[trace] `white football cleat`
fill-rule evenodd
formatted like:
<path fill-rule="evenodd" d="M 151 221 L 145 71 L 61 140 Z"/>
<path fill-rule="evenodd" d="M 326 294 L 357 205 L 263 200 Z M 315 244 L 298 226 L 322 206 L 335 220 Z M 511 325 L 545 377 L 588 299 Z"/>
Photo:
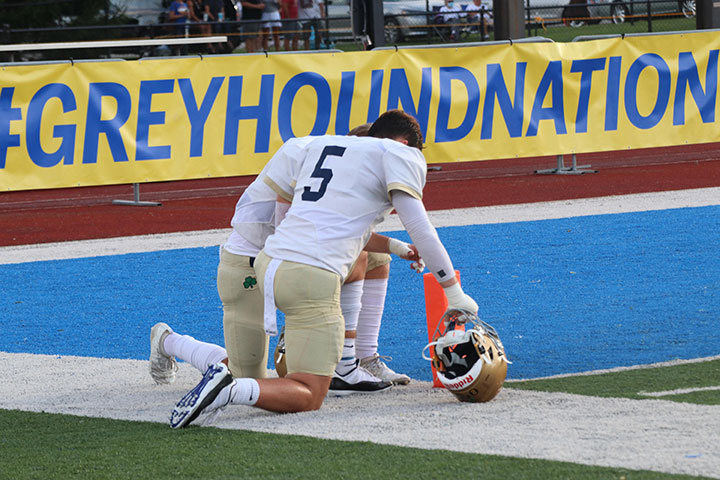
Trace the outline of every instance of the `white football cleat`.
<path fill-rule="evenodd" d="M 151 329 L 150 338 L 151 350 L 149 359 L 150 363 L 150 375 L 156 384 L 169 384 L 174 382 L 178 368 L 175 358 L 167 354 L 162 347 L 165 338 L 174 331 L 166 324 L 161 322 L 154 325 Z"/>
<path fill-rule="evenodd" d="M 180 399 L 171 413 L 170 420 L 171 427 L 175 429 L 187 426 L 202 413 L 210 414 L 223 408 L 229 403 L 232 389 L 235 384 L 232 376 L 224 363 L 220 363 L 209 366 L 198 385 Z M 226 390 L 225 394 L 221 395 L 222 390 Z"/>
<path fill-rule="evenodd" d="M 410 383 L 410 377 L 404 374 L 400 374 L 389 368 L 383 360 L 391 361 L 391 358 L 386 356 L 381 356 L 376 353 L 373 356 L 367 357 L 360 360 L 360 366 L 364 368 L 373 375 L 378 378 L 395 384 L 406 385 Z"/>
<path fill-rule="evenodd" d="M 377 393 L 388 390 L 392 386 L 391 382 L 385 381 L 376 377 L 359 365 L 359 360 L 355 360 L 355 365 L 351 370 L 342 375 L 335 371 L 332 378 L 327 396 L 342 396 L 359 393 Z"/>

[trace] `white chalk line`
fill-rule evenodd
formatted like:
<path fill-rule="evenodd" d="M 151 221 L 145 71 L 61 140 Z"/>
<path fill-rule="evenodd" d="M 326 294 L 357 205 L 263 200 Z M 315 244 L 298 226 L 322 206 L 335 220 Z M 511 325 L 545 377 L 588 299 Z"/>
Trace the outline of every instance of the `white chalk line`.
<path fill-rule="evenodd" d="M 476 225 L 545 220 L 585 216 L 636 212 L 720 205 L 720 187 L 705 188 L 558 201 L 430 211 L 429 216 L 436 227 Z M 185 248 L 218 246 L 225 242 L 231 229 L 222 229 L 133 236 L 76 241 L 0 247 L 0 264 L 14 264 L 30 262 L 138 253 Z M 379 232 L 398 231 L 404 229 L 396 215 L 392 215 L 380 225 Z"/>
<path fill-rule="evenodd" d="M 720 390 L 720 385 L 716 386 L 701 387 L 691 388 L 687 388 L 671 390 L 651 392 L 647 392 L 643 391 L 637 392 L 638 395 L 657 398 L 665 397 L 670 396 L 681 395 L 691 393 L 711 391 L 716 391 Z"/>
<path fill-rule="evenodd" d="M 308 436 L 320 438 L 378 443 L 412 447 L 572 462 L 580 464 L 644 470 L 720 478 L 720 406 L 679 403 L 656 399 L 639 400 L 505 389 L 491 402 L 480 404 L 459 403 L 448 391 L 432 388 L 432 383 L 414 380 L 407 386 L 398 386 L 371 398 L 361 395 L 327 399 L 320 411 L 280 415 L 249 407 L 231 406 L 212 425 L 222 428 Z M 139 421 L 167 423 L 172 407 L 201 377 L 188 363 L 180 363 L 177 381 L 171 385 L 155 386 L 149 376 L 148 361 L 7 353 L 0 352 L 0 378 L 16 379 L 11 382 L 0 382 L 0 408 Z M 473 433 L 458 438 L 458 431 Z M 442 442 L 437 439 L 459 439 Z"/>

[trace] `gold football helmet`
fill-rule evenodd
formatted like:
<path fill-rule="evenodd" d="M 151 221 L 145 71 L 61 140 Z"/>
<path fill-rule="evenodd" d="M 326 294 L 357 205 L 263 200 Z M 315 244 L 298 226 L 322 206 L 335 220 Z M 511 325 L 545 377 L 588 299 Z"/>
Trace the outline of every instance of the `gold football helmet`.
<path fill-rule="evenodd" d="M 435 367 L 438 378 L 445 388 L 455 395 L 461 402 L 487 402 L 494 398 L 500 390 L 506 378 L 508 361 L 503 346 L 495 329 L 472 313 L 459 310 L 448 310 L 438 324 L 431 342 L 422 351 L 423 358 L 431 361 Z M 427 350 L 430 355 L 426 355 Z"/>
<path fill-rule="evenodd" d="M 287 374 L 287 369 L 285 357 L 285 352 L 284 327 L 282 327 L 278 340 L 274 354 L 274 363 L 276 372 L 279 377 L 285 377 Z"/>

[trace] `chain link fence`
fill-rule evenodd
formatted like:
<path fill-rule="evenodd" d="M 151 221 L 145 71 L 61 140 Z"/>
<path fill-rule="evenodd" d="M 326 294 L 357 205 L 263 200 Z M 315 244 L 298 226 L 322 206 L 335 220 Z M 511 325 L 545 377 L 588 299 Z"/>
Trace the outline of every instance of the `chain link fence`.
<path fill-rule="evenodd" d="M 525 31 L 527 37 L 543 37 L 559 42 L 568 42 L 579 36 L 696 30 L 696 0 L 525 0 Z M 492 0 L 455 0 L 452 12 L 443 11 L 445 0 L 385 0 L 384 5 L 385 43 L 389 45 L 434 44 L 453 42 L 478 42 L 494 40 Z M 39 42 L 161 38 L 201 36 L 201 23 L 185 25 L 162 23 L 146 25 L 92 25 L 68 27 L 15 29 L 8 25 L 0 26 L 0 43 L 7 44 Z M 311 36 L 311 49 L 329 49 L 356 50 L 363 48 L 362 42 L 351 33 L 350 0 L 325 0 L 328 16 L 319 22 L 315 32 L 291 31 L 295 21 L 283 20 L 282 34 L 295 34 L 302 37 Z M 142 50 L 94 51 L 17 53 L 16 60 L 50 60 L 64 57 L 83 58 L 89 56 L 142 57 L 174 54 L 168 48 L 147 48 Z M 219 33 L 229 37 L 223 53 L 244 53 L 244 25 L 260 21 L 240 21 L 225 21 Z M 183 53 L 206 53 L 201 44 Z M 272 45 L 272 50 L 281 50 L 282 45 Z"/>
<path fill-rule="evenodd" d="M 570 0 L 549 5 L 550 0 L 526 0 L 526 24 L 528 35 L 542 35 L 557 41 L 569 41 L 578 36 L 637 33 L 668 31 L 684 31 L 696 29 L 696 0 Z"/>

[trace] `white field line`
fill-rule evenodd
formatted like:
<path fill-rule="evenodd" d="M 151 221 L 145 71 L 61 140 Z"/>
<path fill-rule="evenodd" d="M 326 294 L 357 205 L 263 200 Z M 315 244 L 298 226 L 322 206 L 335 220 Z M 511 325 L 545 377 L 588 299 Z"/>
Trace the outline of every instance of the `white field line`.
<path fill-rule="evenodd" d="M 652 392 L 643 392 L 645 391 L 638 392 L 638 395 L 659 398 L 667 396 L 681 395 L 683 394 L 699 392 L 720 390 L 720 386 L 707 386 L 709 387 L 703 387 L 689 388 Z"/>
<path fill-rule="evenodd" d="M 681 359 L 655 363 L 622 367 L 616 367 L 608 369 L 601 369 L 589 371 L 555 375 L 542 377 L 534 377 L 531 379 L 508 379 L 507 383 L 527 381 L 528 380 L 543 380 L 582 376 L 602 375 L 602 374 L 654 368 L 706 362 L 720 359 L 720 355 L 693 359 Z"/>
<path fill-rule="evenodd" d="M 534 203 L 431 211 L 428 216 L 436 227 L 492 224 L 565 218 L 585 216 L 720 205 L 720 187 L 683 190 Z M 13 264 L 29 262 L 148 252 L 173 249 L 220 246 L 230 233 L 229 229 L 222 229 L 77 241 L 0 247 L 0 264 Z M 397 215 L 391 215 L 377 230 L 382 232 L 403 230 Z"/>
<path fill-rule="evenodd" d="M 491 402 L 480 404 L 461 403 L 445 390 L 432 388 L 432 383 L 413 380 L 409 385 L 395 387 L 370 399 L 362 395 L 327 398 L 319 411 L 280 415 L 249 407 L 229 406 L 212 424 L 220 428 L 309 436 L 336 440 L 361 441 L 428 449 L 440 449 L 515 457 L 555 460 L 583 464 L 720 478 L 720 406 L 680 403 L 654 399 L 601 398 L 578 395 L 505 389 Z M 0 409 L 7 409 L 165 423 L 176 401 L 195 385 L 202 375 L 187 363 L 180 363 L 177 381 L 171 385 L 154 385 L 149 375 L 147 361 L 65 356 L 0 353 L 0 378 L 15 379 L 0 383 Z M 475 432 L 459 439 L 458 432 Z"/>

